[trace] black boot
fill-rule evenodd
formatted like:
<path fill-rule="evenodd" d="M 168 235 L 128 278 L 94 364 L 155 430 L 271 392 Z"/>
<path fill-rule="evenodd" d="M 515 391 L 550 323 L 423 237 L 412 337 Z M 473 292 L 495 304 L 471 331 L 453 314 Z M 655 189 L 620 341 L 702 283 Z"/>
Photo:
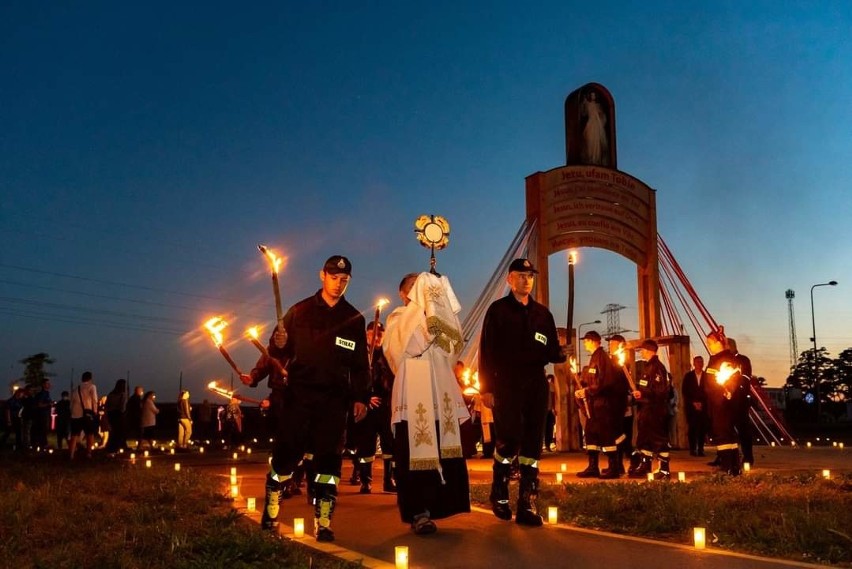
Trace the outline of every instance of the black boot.
<path fill-rule="evenodd" d="M 720 469 L 724 472 L 733 476 L 738 476 L 740 473 L 740 463 L 739 450 L 735 448 L 735 449 L 719 451 Z"/>
<path fill-rule="evenodd" d="M 372 490 L 371 481 L 372 483 L 372 469 L 373 463 L 372 462 L 359 463 L 358 465 L 360 481 L 361 486 L 360 487 L 359 493 L 364 494 L 370 494 Z"/>
<path fill-rule="evenodd" d="M 620 477 L 618 454 L 617 452 L 609 452 L 605 454 L 608 461 L 608 467 L 600 472 L 600 478 L 605 479 L 616 479 Z"/>
<path fill-rule="evenodd" d="M 511 520 L 512 516 L 512 512 L 509 505 L 509 489 L 510 465 L 501 463 L 495 460 L 493 467 L 493 477 L 490 498 L 493 513 L 500 519 L 505 520 Z"/>
<path fill-rule="evenodd" d="M 660 466 L 659 470 L 654 473 L 654 480 L 668 480 L 671 478 L 670 465 L 670 457 L 664 457 L 660 456 Z"/>
<path fill-rule="evenodd" d="M 632 470 L 634 471 L 627 476 L 633 479 L 638 479 L 647 478 L 647 474 L 651 472 L 651 458 L 645 455 L 640 455 L 640 462 L 636 469 Z"/>
<path fill-rule="evenodd" d="M 536 501 L 538 493 L 538 482 L 537 478 L 531 478 L 522 476 L 520 482 L 519 497 L 517 506 L 516 523 L 536 527 L 543 525 L 543 518 L 537 513 Z"/>
<path fill-rule="evenodd" d="M 599 451 L 588 451 L 588 465 L 586 469 L 577 473 L 576 476 L 582 478 L 596 478 L 600 476 L 599 463 Z"/>
<path fill-rule="evenodd" d="M 278 527 L 278 517 L 280 509 L 280 505 L 283 499 L 283 489 L 284 483 L 276 481 L 269 475 L 267 475 L 265 487 L 265 498 L 264 507 L 261 520 L 261 526 L 263 530 L 277 531 Z"/>
<path fill-rule="evenodd" d="M 303 484 L 305 473 L 305 466 L 304 460 L 299 463 L 294 471 L 293 476 L 291 480 L 290 489 L 292 495 L 301 495 L 302 493 L 301 488 Z"/>
<path fill-rule="evenodd" d="M 390 459 L 384 459 L 383 487 L 383 491 L 389 493 L 396 493 L 397 491 L 393 476 L 393 461 Z"/>
<path fill-rule="evenodd" d="M 633 474 L 640 465 L 642 460 L 642 456 L 639 451 L 635 451 L 631 454 L 629 467 L 627 473 L 630 478 Z"/>
<path fill-rule="evenodd" d="M 314 518 L 315 540 L 323 542 L 329 542 L 334 541 L 335 537 L 331 527 L 331 523 L 336 501 L 336 497 L 328 484 L 317 484 L 316 490 L 317 496 L 314 502 Z"/>
<path fill-rule="evenodd" d="M 624 463 L 623 465 L 624 452 L 622 449 L 618 449 L 616 455 L 616 467 L 618 475 L 620 476 L 625 474 Z"/>
<path fill-rule="evenodd" d="M 351 476 L 349 480 L 349 485 L 359 485 L 360 481 L 360 475 L 359 466 L 357 461 L 358 459 L 353 456 L 352 459 L 353 467 L 353 471 Z"/>

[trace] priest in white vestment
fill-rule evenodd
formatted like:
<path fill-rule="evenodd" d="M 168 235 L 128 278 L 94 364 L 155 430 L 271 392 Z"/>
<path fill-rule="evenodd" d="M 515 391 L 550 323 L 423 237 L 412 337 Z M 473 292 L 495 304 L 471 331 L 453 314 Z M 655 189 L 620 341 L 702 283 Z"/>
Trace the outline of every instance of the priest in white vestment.
<path fill-rule="evenodd" d="M 461 326 L 457 316 L 461 309 L 447 278 L 425 272 L 406 275 L 400 284 L 400 296 L 404 303 L 388 316 L 383 345 L 384 354 L 395 375 L 391 404 L 399 507 L 402 520 L 410 524 L 417 535 L 433 533 L 437 529 L 434 520 L 470 511 L 468 475 L 461 447 L 460 424 L 470 418 L 452 368 L 463 346 Z"/>

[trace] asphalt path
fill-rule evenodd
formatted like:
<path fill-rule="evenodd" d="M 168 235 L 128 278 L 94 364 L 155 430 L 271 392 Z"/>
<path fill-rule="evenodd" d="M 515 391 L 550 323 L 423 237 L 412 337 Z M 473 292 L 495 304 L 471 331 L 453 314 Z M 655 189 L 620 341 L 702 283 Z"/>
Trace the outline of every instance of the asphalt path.
<path fill-rule="evenodd" d="M 282 536 L 346 559 L 360 561 L 365 567 L 393 567 L 395 547 L 403 545 L 409 548 L 410 568 L 430 568 L 529 567 L 670 569 L 677 568 L 717 568 L 721 569 L 799 567 L 819 567 L 811 564 L 736 554 L 712 548 L 700 551 L 692 547 L 583 529 L 561 524 L 530 528 L 499 520 L 487 510 L 475 508 L 472 513 L 438 521 L 439 531 L 431 536 L 417 536 L 399 519 L 395 495 L 381 492 L 381 461 L 377 460 L 373 494 L 363 495 L 346 481 L 352 469 L 347 461 L 332 526 L 337 538 L 332 544 L 318 543 L 313 538 L 313 510 L 302 495 L 284 501 L 280 517 Z M 852 457 L 849 450 L 838 451 L 830 448 L 799 449 L 758 447 L 755 471 L 821 470 L 827 468 L 837 471 L 852 469 Z M 248 497 L 255 497 L 258 509 L 262 508 L 264 479 L 267 468 L 264 454 L 256 453 L 236 459 L 209 454 L 200 462 L 197 455 L 186 458 L 191 467 L 209 469 L 223 478 L 223 489 L 227 487 L 231 467 L 237 467 L 240 497 L 235 500 L 235 508 L 245 508 Z M 583 454 L 547 454 L 542 461 L 541 478 L 546 484 L 555 481 L 555 474 L 565 466 L 565 481 L 579 481 L 572 474 L 585 466 Z M 713 457 L 689 457 L 685 452 L 674 452 L 672 471 L 685 471 L 687 478 L 709 474 L 711 468 L 705 463 Z M 468 461 L 471 483 L 490 481 L 490 460 L 473 459 Z M 295 538 L 292 531 L 293 518 L 305 519 L 305 537 Z M 245 512 L 259 522 L 259 512 Z M 621 481 L 592 481 L 587 483 L 625 483 Z"/>

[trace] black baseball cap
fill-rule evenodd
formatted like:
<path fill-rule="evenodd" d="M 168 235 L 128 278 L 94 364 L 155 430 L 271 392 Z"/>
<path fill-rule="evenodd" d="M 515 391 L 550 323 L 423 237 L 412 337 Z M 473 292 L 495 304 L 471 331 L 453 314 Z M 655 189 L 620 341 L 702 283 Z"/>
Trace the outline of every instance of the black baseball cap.
<path fill-rule="evenodd" d="M 596 342 L 600 342 L 601 340 L 601 335 L 597 332 L 593 330 L 589 330 L 591 331 L 586 332 L 583 337 L 582 340 L 591 340 Z"/>
<path fill-rule="evenodd" d="M 626 342 L 625 338 L 621 335 L 620 334 L 616 334 L 607 338 L 607 341 L 611 342 L 615 341 L 624 343 Z"/>
<path fill-rule="evenodd" d="M 514 260 L 513 260 L 509 266 L 508 272 L 527 272 L 538 273 L 538 272 L 529 260 L 525 258 L 519 258 Z"/>
<path fill-rule="evenodd" d="M 654 340 L 648 339 L 644 341 L 643 341 L 640 348 L 655 352 L 658 350 L 658 345 Z"/>
<path fill-rule="evenodd" d="M 351 275 L 352 266 L 350 261 L 345 256 L 335 255 L 328 258 L 323 267 L 323 271 L 329 274 L 344 274 Z"/>

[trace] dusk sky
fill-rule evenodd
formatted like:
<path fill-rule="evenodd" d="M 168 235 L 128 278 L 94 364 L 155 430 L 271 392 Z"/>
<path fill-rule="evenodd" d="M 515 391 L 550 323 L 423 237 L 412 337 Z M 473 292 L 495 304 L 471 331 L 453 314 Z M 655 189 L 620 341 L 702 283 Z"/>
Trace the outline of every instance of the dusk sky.
<path fill-rule="evenodd" d="M 199 328 L 204 319 L 220 313 L 233 321 L 226 333 L 239 364 L 249 370 L 258 354 L 240 335 L 248 325 L 275 322 L 269 272 L 255 245 L 265 243 L 288 257 L 281 279 L 285 306 L 316 292 L 321 264 L 330 254 L 346 254 L 355 266 L 347 299 L 367 314 L 379 296 L 393 298 L 401 275 L 428 268 L 428 252 L 414 239 L 413 222 L 421 214 L 442 214 L 452 225 L 449 249 L 438 253 L 438 269 L 451 278 L 463 307 L 472 306 L 525 217 L 524 177 L 565 164 L 563 103 L 567 94 L 590 81 L 605 85 L 616 100 L 618 167 L 657 190 L 658 228 L 708 308 L 754 363 L 755 373 L 780 386 L 788 376 L 790 354 L 786 289 L 794 289 L 799 352 L 811 347 L 810 285 L 837 279 L 839 285 L 814 290 L 817 339 L 834 356 L 852 345 L 852 199 L 852 3 L 846 2 L 635 2 L 562 2 L 294 2 L 0 3 L 0 362 L 4 385 L 22 374 L 19 360 L 38 351 L 51 354 L 61 389 L 90 369 L 102 393 L 130 371 L 130 383 L 157 390 L 162 402 L 176 398 L 180 372 L 197 402 L 207 381 L 229 377 L 229 368 Z M 608 251 L 582 248 L 576 274 L 575 323 L 602 319 L 606 303 L 622 304 L 621 327 L 638 330 L 635 265 Z M 559 253 L 551 258 L 551 305 L 558 326 L 565 326 L 566 260 Z"/>

